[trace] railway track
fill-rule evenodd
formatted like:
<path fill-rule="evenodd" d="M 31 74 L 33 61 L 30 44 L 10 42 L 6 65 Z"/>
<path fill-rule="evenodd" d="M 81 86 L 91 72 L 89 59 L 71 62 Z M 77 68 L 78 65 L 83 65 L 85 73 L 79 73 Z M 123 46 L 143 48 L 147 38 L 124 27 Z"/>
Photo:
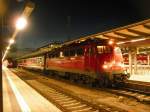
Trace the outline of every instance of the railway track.
<path fill-rule="evenodd" d="M 80 98 L 69 93 L 64 90 L 60 90 L 62 89 L 55 87 L 57 86 L 52 84 L 46 85 L 48 84 L 43 84 L 43 82 L 40 82 L 33 78 L 29 77 L 28 78 L 26 77 L 28 75 L 29 76 L 29 74 L 25 74 L 24 72 L 17 71 L 15 70 L 11 70 L 16 74 L 23 75 L 27 75 L 23 78 L 27 80 L 23 80 L 39 92 L 44 96 L 50 101 L 52 102 L 59 108 L 64 112 L 127 112 L 124 110 L 116 108 L 112 108 L 102 104 L 95 104 L 88 101 Z"/>
<path fill-rule="evenodd" d="M 123 86 L 117 89 L 109 89 L 108 91 L 116 94 L 128 97 L 131 97 L 137 99 L 138 101 L 150 104 L 150 83 L 146 82 L 136 81 L 128 80 Z"/>
<path fill-rule="evenodd" d="M 125 89 L 137 92 L 143 94 L 150 95 L 150 83 L 148 82 L 144 82 L 138 81 L 128 80 L 124 85 L 124 89 Z"/>
<path fill-rule="evenodd" d="M 119 88 L 112 88 L 114 89 L 107 88 L 109 89 L 105 88 L 95 88 L 97 89 L 109 92 L 117 95 L 121 97 L 122 96 L 133 98 L 140 102 L 146 103 L 150 104 L 150 84 L 148 82 L 144 82 L 136 81 L 128 80 L 124 85 L 123 87 Z M 67 80 L 68 84 L 70 81 L 68 82 Z M 39 74 L 42 75 L 44 74 Z M 65 78 L 64 80 L 66 81 Z M 85 85 L 80 85 L 83 86 Z M 52 78 L 54 78 L 53 76 Z M 90 90 L 90 87 L 89 88 Z"/>

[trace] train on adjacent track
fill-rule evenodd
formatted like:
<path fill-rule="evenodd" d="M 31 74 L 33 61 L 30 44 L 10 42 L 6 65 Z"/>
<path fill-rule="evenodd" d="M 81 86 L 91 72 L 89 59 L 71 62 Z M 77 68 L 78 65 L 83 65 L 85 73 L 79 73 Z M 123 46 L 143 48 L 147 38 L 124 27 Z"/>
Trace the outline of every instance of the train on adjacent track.
<path fill-rule="evenodd" d="M 129 75 L 126 71 L 124 67 L 123 58 L 120 48 L 118 47 L 117 46 L 113 40 L 99 39 L 94 39 L 96 38 L 92 39 L 88 39 L 74 42 L 69 42 L 71 43 L 61 45 L 61 47 L 55 48 L 45 53 L 39 55 L 29 56 L 24 56 L 23 58 L 19 58 L 17 59 L 18 65 L 18 67 L 22 67 L 30 69 L 35 69 L 40 70 L 45 72 L 43 73 L 48 73 L 52 75 L 56 75 L 62 77 L 75 81 L 77 83 L 95 84 L 101 86 L 108 86 L 117 84 L 118 82 L 122 82 L 126 81 L 129 77 Z"/>

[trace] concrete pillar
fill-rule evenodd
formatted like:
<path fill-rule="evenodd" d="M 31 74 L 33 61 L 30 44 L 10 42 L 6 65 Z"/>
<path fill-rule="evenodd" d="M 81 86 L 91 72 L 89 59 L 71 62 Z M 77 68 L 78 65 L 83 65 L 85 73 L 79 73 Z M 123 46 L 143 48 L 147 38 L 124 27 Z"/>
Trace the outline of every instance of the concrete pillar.
<path fill-rule="evenodd" d="M 150 55 L 149 53 L 147 59 L 148 57 L 148 74 L 150 74 L 150 66 L 149 68 L 150 64 Z"/>
<path fill-rule="evenodd" d="M 129 72 L 131 76 L 132 74 L 132 52 L 130 48 L 129 50 L 129 54 L 128 52 L 129 56 Z"/>
<path fill-rule="evenodd" d="M 137 72 L 137 48 L 135 48 L 133 52 L 134 65 L 134 74 L 138 73 Z"/>
<path fill-rule="evenodd" d="M 150 65 L 150 55 L 148 53 L 148 58 L 147 56 L 148 61 L 148 65 Z"/>

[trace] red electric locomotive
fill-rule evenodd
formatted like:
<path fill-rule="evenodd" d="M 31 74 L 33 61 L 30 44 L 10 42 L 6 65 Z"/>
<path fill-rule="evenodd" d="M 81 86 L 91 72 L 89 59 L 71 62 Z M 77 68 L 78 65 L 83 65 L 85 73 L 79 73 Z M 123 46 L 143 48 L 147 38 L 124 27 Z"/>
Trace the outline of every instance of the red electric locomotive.
<path fill-rule="evenodd" d="M 74 42 L 66 43 L 64 44 L 60 47 L 53 49 L 48 52 L 38 55 L 34 56 L 21 59 L 18 60 L 19 64 L 17 65 L 20 66 L 32 69 L 38 69 L 43 70 L 54 75 L 58 75 L 74 81 L 77 82 L 89 84 L 94 84 L 104 86 L 113 85 L 111 84 L 116 84 L 116 82 L 124 82 L 128 77 L 129 76 L 125 70 L 123 62 L 123 59 L 122 54 L 120 48 L 115 45 L 114 41 L 110 40 L 101 39 L 97 39 L 93 38 L 95 39 L 90 39 L 82 40 Z"/>
<path fill-rule="evenodd" d="M 65 44 L 60 48 L 55 49 L 47 53 L 46 60 L 46 70 L 57 74 L 67 78 L 75 80 L 77 82 L 92 83 L 94 83 L 106 86 L 122 81 L 126 80 L 128 77 L 128 75 L 124 68 L 123 59 L 122 54 L 120 48 L 115 45 L 114 41 L 110 40 L 92 39 L 88 39 L 88 40 L 70 43 L 71 44 Z"/>

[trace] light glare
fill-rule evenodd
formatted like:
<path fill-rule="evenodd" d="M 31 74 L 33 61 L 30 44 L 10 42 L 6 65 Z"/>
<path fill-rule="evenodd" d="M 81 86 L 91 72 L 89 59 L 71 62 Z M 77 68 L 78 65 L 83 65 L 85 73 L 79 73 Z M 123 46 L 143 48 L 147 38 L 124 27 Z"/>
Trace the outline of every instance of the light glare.
<path fill-rule="evenodd" d="M 14 39 L 10 39 L 9 43 L 12 44 L 14 43 Z"/>
<path fill-rule="evenodd" d="M 8 46 L 7 49 L 8 50 L 11 48 Z"/>
<path fill-rule="evenodd" d="M 111 40 L 107 43 L 110 45 L 114 44 L 114 42 L 115 41 Z"/>
<path fill-rule="evenodd" d="M 109 67 L 107 65 L 103 65 L 103 68 L 106 69 Z"/>
<path fill-rule="evenodd" d="M 21 30 L 25 28 L 27 24 L 27 20 L 24 18 L 22 17 L 18 19 L 16 23 L 16 28 L 19 30 Z"/>

